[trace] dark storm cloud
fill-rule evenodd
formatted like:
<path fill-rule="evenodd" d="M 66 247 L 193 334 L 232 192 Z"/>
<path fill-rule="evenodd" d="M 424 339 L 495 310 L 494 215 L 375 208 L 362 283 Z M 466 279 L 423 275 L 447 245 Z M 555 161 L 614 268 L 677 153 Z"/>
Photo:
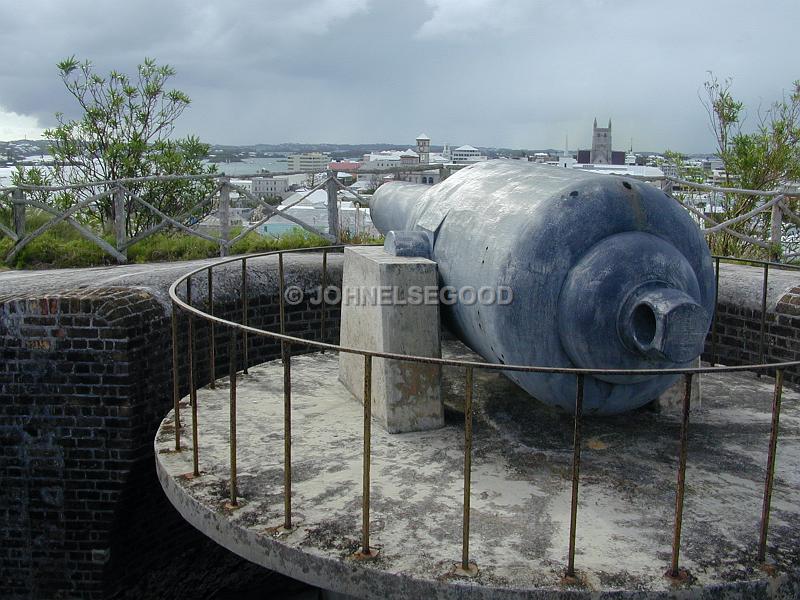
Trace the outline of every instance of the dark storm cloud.
<path fill-rule="evenodd" d="M 578 0 L 558 3 L 532 0 L 343 0 L 191 2 L 68 2 L 33 0 L 25 3 L 3 2 L 4 21 L 0 41 L 0 109 L 36 117 L 43 126 L 52 125 L 54 112 L 74 110 L 58 79 L 54 64 L 71 54 L 90 59 L 102 73 L 112 69 L 131 71 L 146 56 L 174 65 L 178 72 L 174 83 L 194 99 L 179 123 L 179 133 L 192 132 L 219 144 L 286 141 L 409 142 L 423 129 L 438 142 L 535 148 L 562 147 L 568 134 L 571 147 L 588 145 L 592 118 L 613 119 L 615 146 L 659 150 L 668 147 L 691 151 L 711 150 L 712 142 L 697 94 L 709 70 L 734 78 L 734 92 L 751 107 L 771 102 L 800 75 L 792 45 L 800 11 L 797 1 L 744 2 L 739 0 L 689 1 Z"/>

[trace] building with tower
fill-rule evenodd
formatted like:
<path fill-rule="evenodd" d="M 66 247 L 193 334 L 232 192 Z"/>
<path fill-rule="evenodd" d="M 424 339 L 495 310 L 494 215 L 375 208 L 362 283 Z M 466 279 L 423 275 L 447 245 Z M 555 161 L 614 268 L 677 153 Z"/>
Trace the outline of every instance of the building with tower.
<path fill-rule="evenodd" d="M 609 119 L 607 128 L 598 127 L 596 117 L 593 126 L 593 131 L 592 146 L 590 156 L 590 162 L 593 164 L 612 164 L 612 148 L 611 119 Z"/>
<path fill-rule="evenodd" d="M 606 128 L 598 127 L 596 117 L 593 124 L 592 146 L 590 150 L 578 150 L 577 163 L 582 164 L 609 165 L 620 165 L 625 164 L 625 152 L 620 151 L 615 153 L 612 148 L 612 126 L 610 118 Z"/>
<path fill-rule="evenodd" d="M 430 160 L 430 146 L 431 140 L 426 134 L 422 133 L 416 137 L 417 149 L 417 154 L 419 158 L 419 164 L 429 164 Z"/>

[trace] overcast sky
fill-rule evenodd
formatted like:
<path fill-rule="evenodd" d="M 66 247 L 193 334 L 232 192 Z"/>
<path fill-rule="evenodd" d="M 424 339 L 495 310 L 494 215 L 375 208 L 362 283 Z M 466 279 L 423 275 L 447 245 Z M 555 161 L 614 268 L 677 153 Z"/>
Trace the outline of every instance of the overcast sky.
<path fill-rule="evenodd" d="M 437 143 L 521 148 L 562 148 L 568 135 L 570 148 L 589 147 L 593 117 L 603 124 L 612 118 L 614 149 L 653 150 L 711 151 L 714 145 L 698 95 L 708 71 L 733 79 L 733 92 L 751 108 L 751 122 L 759 104 L 768 105 L 800 77 L 797 43 L 800 3 L 796 0 L 547 0 L 273 0 L 181 1 L 0 0 L 0 140 L 39 136 L 42 127 L 52 126 L 56 112 L 76 113 L 57 75 L 56 62 L 71 55 L 90 60 L 101 74 L 113 69 L 132 73 L 145 56 L 177 68 L 174 86 L 188 93 L 193 101 L 178 123 L 177 134 L 192 133 L 211 143 L 237 144 L 295 142 L 388 143 L 411 144 L 418 133 L 426 132 Z"/>

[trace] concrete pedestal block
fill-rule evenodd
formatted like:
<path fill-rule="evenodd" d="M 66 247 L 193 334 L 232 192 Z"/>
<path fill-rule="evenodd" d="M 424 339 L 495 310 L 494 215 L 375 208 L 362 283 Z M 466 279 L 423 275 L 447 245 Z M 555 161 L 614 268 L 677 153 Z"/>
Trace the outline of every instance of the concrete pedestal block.
<path fill-rule="evenodd" d="M 437 272 L 437 264 L 425 258 L 392 256 L 379 247 L 345 248 L 343 280 L 340 342 L 342 346 L 369 350 L 435 357 L 441 357 Z M 395 433 L 435 429 L 443 426 L 443 407 L 441 395 L 441 367 L 434 365 L 374 358 L 372 368 L 372 417 L 390 433 Z M 339 352 L 339 379 L 357 400 L 363 401 L 364 375 L 364 359 L 362 355 Z"/>
<path fill-rule="evenodd" d="M 654 401 L 653 405 L 657 410 L 667 412 L 680 412 L 682 409 L 685 390 L 685 380 L 682 375 L 676 382 L 666 390 Z M 701 381 L 703 374 L 696 374 L 692 377 L 690 411 L 699 410 L 702 405 Z M 700 358 L 697 358 L 691 366 L 699 368 L 701 365 Z"/>

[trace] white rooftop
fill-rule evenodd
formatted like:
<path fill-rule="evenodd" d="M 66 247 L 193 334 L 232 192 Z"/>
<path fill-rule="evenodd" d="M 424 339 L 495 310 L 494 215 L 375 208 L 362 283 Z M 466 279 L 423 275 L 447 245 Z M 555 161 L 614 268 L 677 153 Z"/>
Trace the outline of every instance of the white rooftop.
<path fill-rule="evenodd" d="M 664 173 L 660 168 L 647 166 L 633 165 L 584 164 L 579 163 L 573 165 L 572 168 L 608 174 L 627 175 L 645 177 L 663 177 Z"/>

